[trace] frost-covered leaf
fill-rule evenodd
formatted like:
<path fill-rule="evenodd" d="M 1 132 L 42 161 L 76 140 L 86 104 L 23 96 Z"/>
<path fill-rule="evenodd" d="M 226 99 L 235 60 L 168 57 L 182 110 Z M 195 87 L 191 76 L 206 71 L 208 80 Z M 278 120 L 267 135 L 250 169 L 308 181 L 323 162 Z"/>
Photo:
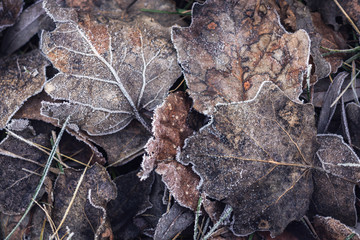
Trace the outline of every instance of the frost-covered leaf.
<path fill-rule="evenodd" d="M 67 227 L 74 233 L 74 239 L 94 239 L 95 232 L 100 231 L 108 220 L 106 210 L 106 206 L 109 201 L 116 198 L 117 193 L 115 184 L 111 180 L 109 175 L 104 167 L 96 163 L 92 167 L 87 170 L 76 197 L 64 223 L 59 231 L 59 235 L 64 236 Z M 63 217 L 73 195 L 81 175 L 83 171 L 77 171 L 73 169 L 65 169 L 63 174 L 59 175 L 56 181 L 54 189 L 54 202 L 52 219 L 57 227 Z"/>
<path fill-rule="evenodd" d="M 169 88 L 181 73 L 177 64 L 175 51 L 170 42 L 170 34 L 169 29 L 146 17 L 138 18 L 132 22 L 124 22 L 109 18 L 106 24 L 99 23 L 92 15 L 77 13 L 74 9 L 59 7 L 54 0 L 46 0 L 44 4 L 45 9 L 54 20 L 57 27 L 53 32 L 43 32 L 41 40 L 41 49 L 60 72 L 45 85 L 45 90 L 52 98 L 67 100 L 63 103 L 43 103 L 42 113 L 55 118 L 62 119 L 72 114 L 72 123 L 76 123 L 81 129 L 86 131 L 91 135 L 102 135 L 116 132 L 127 126 L 133 119 L 137 119 L 145 128 L 149 128 L 143 112 L 150 111 L 161 103 Z"/>
<path fill-rule="evenodd" d="M 358 149 L 360 149 L 360 127 L 359 129 L 360 123 L 360 106 L 355 103 L 350 103 L 346 105 L 346 111 L 351 139 L 352 144 Z"/>
<path fill-rule="evenodd" d="M 34 147 L 30 146 L 26 143 L 11 135 L 9 135 L 0 143 L 0 189 L 0 211 L 6 214 L 13 215 L 18 215 L 23 213 L 30 202 L 41 177 L 35 173 L 41 174 L 43 170 L 43 164 L 45 164 L 47 159 L 47 155 Z M 36 134 L 34 130 L 31 126 L 26 126 L 29 121 L 19 120 L 12 120 L 11 125 L 15 133 L 28 140 L 45 147 L 51 147 L 50 144 L 49 137 L 45 134 Z"/>
<path fill-rule="evenodd" d="M 179 62 L 182 66 L 189 92 L 194 101 L 194 108 L 203 113 L 211 113 L 216 103 L 224 103 L 235 102 L 253 98 L 256 94 L 262 81 L 273 81 L 292 99 L 297 102 L 301 91 L 301 85 L 304 74 L 307 70 L 310 43 L 308 34 L 304 30 L 300 30 L 292 34 L 287 33 L 280 24 L 277 14 L 262 1 L 257 9 L 255 5 L 257 1 L 248 1 L 244 0 L 232 1 L 208 0 L 202 5 L 194 4 L 192 24 L 187 28 L 174 27 L 172 31 L 172 39 L 177 50 Z"/>
<path fill-rule="evenodd" d="M 46 15 L 45 11 L 42 7 L 42 1 L 38 1 L 27 8 L 23 11 L 15 25 L 8 29 L 4 32 L 4 36 L 1 43 L 1 47 L 0 52 L 4 55 L 9 55 L 14 52 L 22 46 L 27 42 L 37 33 L 42 29 L 54 28 L 53 23 L 51 19 Z"/>
<path fill-rule="evenodd" d="M 184 92 L 177 92 L 169 95 L 165 100 L 164 103 L 155 110 L 153 122 L 153 136 L 146 145 L 146 151 L 147 155 L 144 156 L 142 164 L 142 171 L 138 174 L 144 180 L 155 167 L 157 173 L 161 175 L 164 182 L 173 196 L 179 204 L 195 210 L 197 205 L 197 201 L 200 195 L 196 187 L 199 182 L 198 176 L 188 167 L 182 165 L 175 161 L 175 157 L 178 149 L 184 145 L 184 140 L 192 134 L 193 130 L 188 126 L 187 122 L 191 105 L 191 101 Z"/>
<path fill-rule="evenodd" d="M 10 26 L 14 24 L 17 19 L 23 8 L 23 0 L 2 0 L 0 3 L 0 32 L 5 28 Z"/>
<path fill-rule="evenodd" d="M 354 235 L 351 239 L 352 240 L 360 240 L 360 235 L 344 224 L 337 220 L 333 218 L 329 217 L 324 217 L 318 215 L 314 217 L 313 225 L 319 238 L 322 239 L 331 240 L 350 239 L 349 236 Z"/>
<path fill-rule="evenodd" d="M 301 218 L 306 213 L 313 189 L 311 174 L 314 154 L 317 148 L 314 110 L 311 105 L 298 104 L 291 100 L 274 84 L 267 81 L 262 86 L 257 95 L 253 100 L 237 103 L 217 105 L 211 122 L 194 135 L 186 140 L 184 148 L 179 156 L 179 161 L 186 164 L 192 163 L 194 171 L 201 176 L 201 190 L 210 197 L 224 202 L 231 205 L 234 210 L 234 220 L 232 229 L 236 235 L 247 235 L 257 230 L 270 230 L 272 235 L 281 233 L 289 222 Z"/>
<path fill-rule="evenodd" d="M 1 91 L 0 100 L 0 129 L 4 128 L 7 123 L 16 112 L 27 99 L 41 91 L 45 81 L 45 68 L 49 63 L 43 55 L 37 50 L 36 50 L 26 54 L 19 56 L 0 59 L 0 93 Z"/>
<path fill-rule="evenodd" d="M 173 239 L 178 233 L 184 231 L 189 225 L 194 223 L 194 216 L 193 212 L 188 209 L 182 207 L 176 203 L 175 203 L 167 213 L 166 213 L 160 218 L 155 232 L 154 239 L 161 240 Z"/>
<path fill-rule="evenodd" d="M 354 152 L 343 140 L 341 136 L 333 135 L 319 134 L 317 139 L 321 146 L 317 152 L 318 162 L 316 164 L 327 172 L 315 171 L 313 175 L 314 179 L 314 188 L 313 201 L 317 210 L 321 215 L 333 217 L 350 226 L 354 226 L 357 221 L 357 216 L 355 206 L 355 185 L 360 183 L 360 160 Z"/>

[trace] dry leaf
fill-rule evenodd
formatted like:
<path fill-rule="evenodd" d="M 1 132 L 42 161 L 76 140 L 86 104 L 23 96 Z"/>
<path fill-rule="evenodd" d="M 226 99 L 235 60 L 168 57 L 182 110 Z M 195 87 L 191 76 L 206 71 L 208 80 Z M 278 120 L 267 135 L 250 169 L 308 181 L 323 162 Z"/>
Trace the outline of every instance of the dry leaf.
<path fill-rule="evenodd" d="M 101 147 L 106 151 L 107 155 L 107 161 L 110 166 L 120 166 L 125 164 L 129 162 L 135 158 L 143 154 L 145 145 L 150 137 L 150 133 L 143 128 L 139 122 L 133 121 L 129 125 L 119 132 L 107 135 L 101 136 L 85 136 L 91 141 L 95 143 Z"/>
<path fill-rule="evenodd" d="M 0 119 L 0 129 L 4 128 L 7 123 L 16 112 L 27 99 L 41 91 L 45 80 L 45 68 L 49 63 L 43 55 L 37 50 L 36 50 L 26 54 L 19 56 L 0 59 L 0 90 L 1 94 L 0 99 L 0 110 L 1 114 Z"/>
<path fill-rule="evenodd" d="M 72 123 L 76 123 L 81 129 L 86 131 L 91 135 L 102 135 L 116 132 L 127 126 L 133 119 L 137 119 L 144 127 L 149 129 L 147 121 L 144 117 L 144 112 L 153 110 L 162 101 L 170 87 L 178 77 L 180 73 L 176 60 L 175 51 L 170 42 L 169 29 L 158 24 L 145 17 L 130 23 L 109 19 L 106 25 L 99 23 L 89 14 L 77 14 L 74 9 L 59 7 L 54 0 L 48 0 L 43 2 L 46 10 L 56 23 L 56 29 L 51 32 L 43 32 L 41 48 L 54 65 L 60 72 L 45 85 L 45 90 L 53 99 L 63 99 L 69 101 L 62 103 L 43 103 L 42 113 L 53 118 L 64 119 L 67 115 L 72 115 Z"/>
<path fill-rule="evenodd" d="M 1 1 L 0 10 L 0 33 L 5 28 L 13 25 L 22 11 L 23 7 L 23 0 L 3 0 Z"/>
<path fill-rule="evenodd" d="M 7 56 L 14 52 L 22 46 L 26 44 L 32 37 L 42 29 L 50 30 L 50 29 L 55 27 L 51 19 L 46 15 L 45 11 L 42 7 L 42 1 L 38 1 L 27 8 L 23 11 L 15 25 L 8 29 L 4 34 L 3 38 L 1 42 L 1 53 Z"/>
<path fill-rule="evenodd" d="M 149 196 L 151 192 L 151 187 L 154 181 L 154 174 L 145 181 L 141 181 L 136 175 L 137 171 L 134 171 L 118 177 L 114 179 L 114 183 L 116 184 L 118 193 L 117 197 L 113 200 L 109 202 L 108 206 L 109 216 L 114 232 L 115 236 L 122 236 L 122 239 L 135 239 L 139 235 L 141 230 L 136 227 L 133 222 L 134 217 L 144 212 L 148 209 L 152 207 L 152 205 L 149 200 Z"/>
<path fill-rule="evenodd" d="M 317 80 L 328 76 L 331 70 L 330 65 L 322 56 L 320 50 L 320 44 L 322 41 L 322 37 L 315 29 L 314 23 L 313 23 L 310 11 L 302 2 L 291 0 L 287 0 L 295 16 L 295 26 L 294 30 L 303 29 L 308 33 L 311 40 L 311 48 L 310 48 L 313 64 L 314 72 L 313 74 L 315 79 L 311 80 L 311 84 L 315 84 Z"/>
<path fill-rule="evenodd" d="M 92 167 L 88 169 L 82 182 L 74 202 L 64 223 L 59 231 L 59 236 L 64 236 L 67 226 L 74 235 L 74 239 L 93 239 L 96 232 L 104 226 L 107 220 L 106 205 L 109 201 L 116 198 L 117 193 L 115 184 L 111 181 L 110 177 L 105 168 L 96 163 Z M 64 174 L 60 174 L 55 182 L 54 193 L 54 201 L 53 214 L 52 219 L 57 227 L 63 217 L 73 195 L 81 174 L 84 171 L 78 171 L 71 169 L 65 169 Z"/>
<path fill-rule="evenodd" d="M 155 232 L 154 239 L 159 240 L 165 240 L 172 239 L 176 236 L 175 235 L 182 231 L 186 229 L 189 225 L 194 223 L 194 216 L 193 212 L 188 209 L 184 208 L 179 205 L 175 203 L 167 213 L 166 213 L 160 218 Z"/>
<path fill-rule="evenodd" d="M 194 108 L 202 113 L 211 114 L 215 105 L 219 103 L 235 102 L 253 98 L 256 94 L 262 81 L 273 81 L 292 99 L 297 102 L 301 91 L 301 84 L 308 65 L 310 40 L 308 35 L 304 30 L 300 30 L 293 34 L 287 33 L 279 22 L 278 16 L 275 11 L 262 3 L 256 8 L 255 1 L 231 1 L 209 0 L 202 5 L 196 3 L 193 7 L 193 16 L 192 23 L 189 28 L 174 27 L 172 31 L 172 39 L 178 54 L 179 61 L 182 66 L 189 92 L 194 101 Z"/>
<path fill-rule="evenodd" d="M 6 214 L 13 215 L 22 214 L 30 203 L 40 179 L 43 169 L 42 164 L 45 164 L 47 159 L 47 155 L 34 147 L 29 146 L 28 144 L 12 136 L 8 135 L 0 144 L 0 175 L 1 173 L 0 184 L 1 188 L 0 195 L 0 211 Z M 50 147 L 49 137 L 45 134 L 36 134 L 34 130 L 26 120 L 13 120 L 11 124 L 14 132 L 24 138 L 28 140 L 46 147 Z"/>
<path fill-rule="evenodd" d="M 351 139 L 352 144 L 356 147 L 357 150 L 360 150 L 360 128 L 359 130 L 360 122 L 360 106 L 355 103 L 350 103 L 346 105 L 346 111 Z"/>
<path fill-rule="evenodd" d="M 355 206 L 355 185 L 360 183 L 360 160 L 354 152 L 343 140 L 341 136 L 327 134 L 318 134 L 317 139 L 321 146 L 317 152 L 318 161 L 317 165 L 326 171 L 315 171 L 313 175 L 314 179 L 314 188 L 313 201 L 318 212 L 322 215 L 327 216 L 331 216 L 350 226 L 354 226 L 357 221 L 357 216 Z"/>
<path fill-rule="evenodd" d="M 330 217 L 327 217 L 319 216 L 318 215 L 314 217 L 314 227 L 320 239 L 329 240 L 342 240 L 347 239 L 348 236 L 354 233 L 354 236 L 350 239 L 355 240 L 360 240 L 360 236 L 352 230 L 347 226 L 343 224 L 339 221 Z"/>
<path fill-rule="evenodd" d="M 191 101 L 184 92 L 176 92 L 168 96 L 162 105 L 158 107 L 155 111 L 153 122 L 153 133 L 154 137 L 150 139 L 146 145 L 146 149 L 147 155 L 144 156 L 142 164 L 142 171 L 138 174 L 143 179 L 147 178 L 151 171 L 156 167 L 156 172 L 162 176 L 162 180 L 166 185 L 171 193 L 179 204 L 195 211 L 200 194 L 196 188 L 200 180 L 196 174 L 192 171 L 190 167 L 186 167 L 176 162 L 175 158 L 178 148 L 182 147 L 186 138 L 194 131 L 188 126 L 187 121 L 191 105 Z"/>
<path fill-rule="evenodd" d="M 311 173 L 313 158 L 316 148 L 316 132 L 313 106 L 309 105 L 298 104 L 289 99 L 276 85 L 267 81 L 262 86 L 254 100 L 229 104 L 220 104 L 216 106 L 212 121 L 200 130 L 200 132 L 187 139 L 183 150 L 179 156 L 179 161 L 186 164 L 192 163 L 194 171 L 201 176 L 201 190 L 210 197 L 224 202 L 231 205 L 234 210 L 233 232 L 238 235 L 247 235 L 257 230 L 270 230 L 273 235 L 281 233 L 289 222 L 301 218 L 307 210 L 313 188 Z"/>

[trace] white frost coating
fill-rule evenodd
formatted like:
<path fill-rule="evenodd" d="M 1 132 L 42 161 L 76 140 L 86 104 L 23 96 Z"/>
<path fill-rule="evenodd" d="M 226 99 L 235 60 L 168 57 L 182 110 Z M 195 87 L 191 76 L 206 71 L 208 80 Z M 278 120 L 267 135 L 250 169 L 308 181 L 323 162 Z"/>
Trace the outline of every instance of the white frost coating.
<path fill-rule="evenodd" d="M 26 129 L 28 126 L 29 128 L 29 120 L 27 119 L 14 119 L 6 126 L 9 130 L 16 131 L 22 131 Z"/>

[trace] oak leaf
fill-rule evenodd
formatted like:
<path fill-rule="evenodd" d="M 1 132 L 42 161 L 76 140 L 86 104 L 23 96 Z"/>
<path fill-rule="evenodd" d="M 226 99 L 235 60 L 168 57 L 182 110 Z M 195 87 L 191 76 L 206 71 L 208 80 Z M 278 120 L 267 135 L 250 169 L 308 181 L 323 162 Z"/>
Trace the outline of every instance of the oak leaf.
<path fill-rule="evenodd" d="M 189 28 L 172 27 L 172 39 L 178 54 L 178 59 L 182 67 L 190 95 L 194 101 L 194 108 L 202 113 L 211 114 L 216 104 L 243 101 L 254 97 L 263 81 L 273 81 L 292 99 L 297 102 L 301 91 L 301 84 L 308 65 L 310 40 L 308 35 L 303 29 L 291 34 L 287 33 L 281 25 L 275 11 L 269 7 L 262 1 L 231 1 L 209 0 L 202 5 L 195 3 L 192 12 L 192 22 Z"/>
<path fill-rule="evenodd" d="M 162 101 L 170 87 L 179 76 L 180 70 L 177 64 L 175 51 L 170 42 L 170 34 L 169 29 L 146 17 L 138 18 L 132 22 L 124 22 L 109 18 L 107 24 L 99 23 L 93 15 L 77 13 L 74 9 L 58 6 L 54 0 L 46 0 L 43 7 L 56 23 L 56 29 L 51 32 L 43 32 L 41 39 L 41 49 L 60 72 L 45 85 L 45 90 L 52 98 L 66 100 L 64 103 L 43 103 L 42 113 L 53 118 L 61 119 L 72 114 L 72 122 L 91 135 L 102 135 L 116 132 L 127 126 L 133 119 L 137 119 L 143 126 L 149 130 L 148 124 L 142 112 L 152 111 Z"/>
<path fill-rule="evenodd" d="M 257 230 L 270 230 L 273 235 L 281 233 L 290 221 L 302 218 L 307 210 L 313 190 L 311 171 L 313 167 L 313 157 L 317 147 L 314 110 L 311 104 L 298 104 L 290 99 L 273 83 L 266 81 L 262 85 L 256 97 L 249 101 L 227 104 L 216 104 L 212 121 L 197 133 L 186 140 L 185 145 L 179 156 L 179 161 L 185 164 L 192 163 L 194 171 L 202 178 L 200 188 L 207 196 L 231 205 L 234 210 L 233 232 L 238 235 L 247 235 Z"/>

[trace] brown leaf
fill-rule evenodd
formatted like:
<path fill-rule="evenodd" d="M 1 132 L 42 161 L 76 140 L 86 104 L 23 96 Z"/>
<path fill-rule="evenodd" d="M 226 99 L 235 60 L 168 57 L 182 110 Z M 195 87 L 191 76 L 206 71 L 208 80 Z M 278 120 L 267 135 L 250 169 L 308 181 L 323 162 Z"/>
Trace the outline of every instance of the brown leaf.
<path fill-rule="evenodd" d="M 200 194 L 196 188 L 200 180 L 198 176 L 192 171 L 190 167 L 186 167 L 175 161 L 175 158 L 178 148 L 183 146 L 185 140 L 193 132 L 187 123 L 189 112 L 191 105 L 191 101 L 184 92 L 176 92 L 171 94 L 165 99 L 164 103 L 155 110 L 153 122 L 153 133 L 154 137 L 150 139 L 146 145 L 146 149 L 147 155 L 144 156 L 142 164 L 142 171 L 138 174 L 143 179 L 147 178 L 151 171 L 156 167 L 156 172 L 162 176 L 162 179 L 177 202 L 181 205 L 189 208 L 195 211 Z"/>
<path fill-rule="evenodd" d="M 309 57 L 309 37 L 305 31 L 300 30 L 293 34 L 287 33 L 279 23 L 277 14 L 260 1 L 260 5 L 256 6 L 256 1 L 230 1 L 210 0 L 202 5 L 195 4 L 193 8 L 193 16 L 192 23 L 189 28 L 174 27 L 172 33 L 172 39 L 177 50 L 179 61 L 182 66 L 189 92 L 194 101 L 194 108 L 202 113 L 211 114 L 216 104 L 234 102 L 250 99 L 254 97 L 263 81 L 273 81 L 292 99 L 297 102 L 301 91 L 301 85 L 304 74 L 307 70 L 307 64 Z"/>
<path fill-rule="evenodd" d="M 42 174 L 43 169 L 42 164 L 46 164 L 47 155 L 39 150 L 12 136 L 13 135 L 9 135 L 0 143 L 0 175 L 1 173 L 0 184 L 1 188 L 0 195 L 0 211 L 6 214 L 13 215 L 17 215 L 23 213 L 30 202 L 33 196 L 40 179 L 40 176 L 34 173 Z M 27 120 L 13 120 L 10 125 L 15 133 L 28 140 L 46 147 L 50 147 L 49 137 L 45 134 L 36 134 L 34 130 L 29 124 Z"/>
<path fill-rule="evenodd" d="M 59 236 L 64 236 L 67 226 L 74 235 L 74 239 L 93 239 L 95 234 L 103 224 L 107 215 L 104 212 L 106 205 L 110 200 L 115 199 L 117 194 L 115 185 L 111 180 L 109 175 L 104 167 L 96 163 L 92 167 L 87 170 L 83 181 L 80 187 L 74 202 L 62 227 L 59 231 Z M 78 171 L 71 169 L 65 169 L 63 174 L 59 175 L 54 188 L 54 205 L 52 218 L 56 226 L 58 226 L 69 204 L 79 180 L 82 171 Z"/>
<path fill-rule="evenodd" d="M 122 239 L 135 239 L 139 235 L 140 231 L 134 224 L 133 221 L 134 217 L 142 213 L 153 206 L 152 205 L 149 200 L 149 196 L 151 192 L 151 187 L 154 181 L 154 174 L 145 181 L 141 181 L 136 175 L 137 171 L 134 171 L 127 174 L 118 177 L 113 180 L 116 185 L 118 194 L 114 200 L 110 201 L 108 205 L 109 217 L 111 220 L 111 224 L 113 227 L 115 235 L 122 236 Z"/>
<path fill-rule="evenodd" d="M 81 161 L 86 164 L 91 156 L 93 157 L 91 163 L 99 162 L 98 163 L 103 165 L 107 162 L 102 154 L 92 142 L 87 139 L 87 135 L 85 136 L 68 128 L 65 131 L 77 139 L 69 139 L 69 136 L 65 135 L 63 136 L 64 140 L 65 138 L 72 143 L 68 146 L 72 149 L 66 149 L 64 150 L 70 152 L 69 156 L 76 152 L 80 152 L 80 158 L 78 153 L 75 157 L 76 159 Z M 41 102 L 44 101 L 52 101 L 50 97 L 43 91 L 42 92 L 28 99 L 25 103 L 14 116 L 15 119 L 22 118 L 35 120 L 39 120 L 53 125 L 58 127 L 62 127 L 54 119 L 40 114 Z M 77 140 L 82 142 L 80 143 L 75 141 Z M 61 153 L 65 153 L 61 151 Z"/>
<path fill-rule="evenodd" d="M 1 94 L 0 99 L 0 129 L 4 128 L 7 123 L 24 102 L 30 97 L 38 93 L 42 90 L 45 79 L 45 68 L 49 63 L 43 55 L 37 50 L 36 50 L 24 55 L 2 59 L 0 59 L 0 90 Z"/>
<path fill-rule="evenodd" d="M 102 135 L 116 132 L 127 126 L 133 119 L 137 119 L 145 128 L 149 128 L 142 112 L 151 111 L 162 102 L 169 88 L 179 76 L 180 70 L 176 62 L 175 51 L 171 45 L 169 29 L 164 27 L 148 18 L 142 18 L 130 23 L 109 19 L 107 24 L 97 23 L 92 15 L 76 13 L 74 9 L 59 7 L 54 0 L 49 0 L 44 2 L 45 9 L 55 21 L 57 26 L 53 32 L 43 32 L 41 48 L 54 65 L 60 72 L 45 85 L 45 90 L 53 99 L 63 99 L 69 102 L 55 104 L 49 103 L 43 103 L 42 113 L 53 118 L 64 119 L 67 115 L 72 115 L 72 123 L 76 124 L 91 135 Z"/>
<path fill-rule="evenodd" d="M 236 103 L 217 105 L 211 122 L 200 130 L 200 132 L 187 139 L 183 150 L 179 156 L 179 161 L 186 164 L 192 163 L 194 171 L 201 176 L 201 190 L 210 197 L 230 204 L 234 210 L 234 220 L 232 229 L 235 234 L 246 235 L 258 230 L 270 230 L 273 235 L 281 233 L 289 222 L 301 218 L 307 210 L 313 187 L 311 175 L 312 162 L 316 147 L 316 132 L 313 106 L 294 103 L 273 83 L 265 81 L 254 100 Z"/>
<path fill-rule="evenodd" d="M 341 136 L 327 134 L 318 134 L 317 139 L 321 146 L 317 152 L 318 161 L 317 165 L 326 171 L 315 171 L 313 176 L 314 178 L 314 188 L 313 201 L 318 212 L 322 215 L 327 216 L 331 216 L 350 226 L 354 226 L 357 221 L 357 216 L 355 206 L 355 185 L 360 182 L 360 160 L 354 152 L 343 140 Z"/>
<path fill-rule="evenodd" d="M 184 230 L 191 224 L 193 224 L 194 220 L 194 216 L 193 212 L 188 209 L 182 207 L 175 203 L 167 213 L 166 213 L 160 218 L 155 232 L 154 239 L 161 240 L 174 239 L 175 235 Z"/>
<path fill-rule="evenodd" d="M 112 134 L 101 136 L 86 136 L 89 140 L 95 143 L 100 146 L 105 150 L 107 154 L 107 158 L 109 166 L 120 166 L 125 164 L 129 162 L 135 158 L 143 154 L 145 145 L 150 137 L 150 133 L 143 128 L 139 122 L 133 121 L 121 131 Z"/>
<path fill-rule="evenodd" d="M 45 11 L 42 7 L 42 1 L 38 1 L 24 10 L 15 25 L 5 31 L 3 38 L 1 42 L 1 47 L 0 52 L 4 55 L 9 55 L 14 52 L 22 46 L 26 44 L 30 39 L 42 29 L 50 29 L 55 27 L 51 19 L 46 15 Z"/>
<path fill-rule="evenodd" d="M 13 25 L 22 11 L 23 7 L 23 0 L 4 0 L 1 2 L 0 15 L 0 33 L 5 28 Z"/>
<path fill-rule="evenodd" d="M 321 40 L 321 46 L 326 47 L 332 49 L 342 49 L 347 48 L 346 42 L 345 41 L 343 37 L 339 32 L 335 32 L 332 28 L 325 24 L 322 19 L 320 14 L 316 12 L 315 12 L 311 14 L 312 20 L 313 23 L 316 31 L 317 32 L 321 35 L 322 39 Z M 343 61 L 341 60 L 345 57 L 340 54 L 331 55 L 323 57 L 330 63 L 332 73 L 336 73 L 337 72 L 339 67 L 341 67 Z M 322 50 L 321 52 L 324 53 L 329 51 Z"/>
<path fill-rule="evenodd" d="M 356 150 L 360 150 L 360 128 L 359 130 L 360 122 L 360 106 L 355 103 L 350 103 L 346 105 L 346 111 L 351 139 L 352 144 L 358 149 Z"/>
<path fill-rule="evenodd" d="M 337 220 L 330 217 L 328 217 L 318 216 L 318 215 L 314 217 L 314 226 L 316 230 L 316 232 L 320 238 L 320 239 L 329 240 L 342 240 L 347 239 L 348 236 L 354 233 L 356 234 L 350 239 L 355 240 L 360 240 L 360 236 L 348 227 Z"/>

